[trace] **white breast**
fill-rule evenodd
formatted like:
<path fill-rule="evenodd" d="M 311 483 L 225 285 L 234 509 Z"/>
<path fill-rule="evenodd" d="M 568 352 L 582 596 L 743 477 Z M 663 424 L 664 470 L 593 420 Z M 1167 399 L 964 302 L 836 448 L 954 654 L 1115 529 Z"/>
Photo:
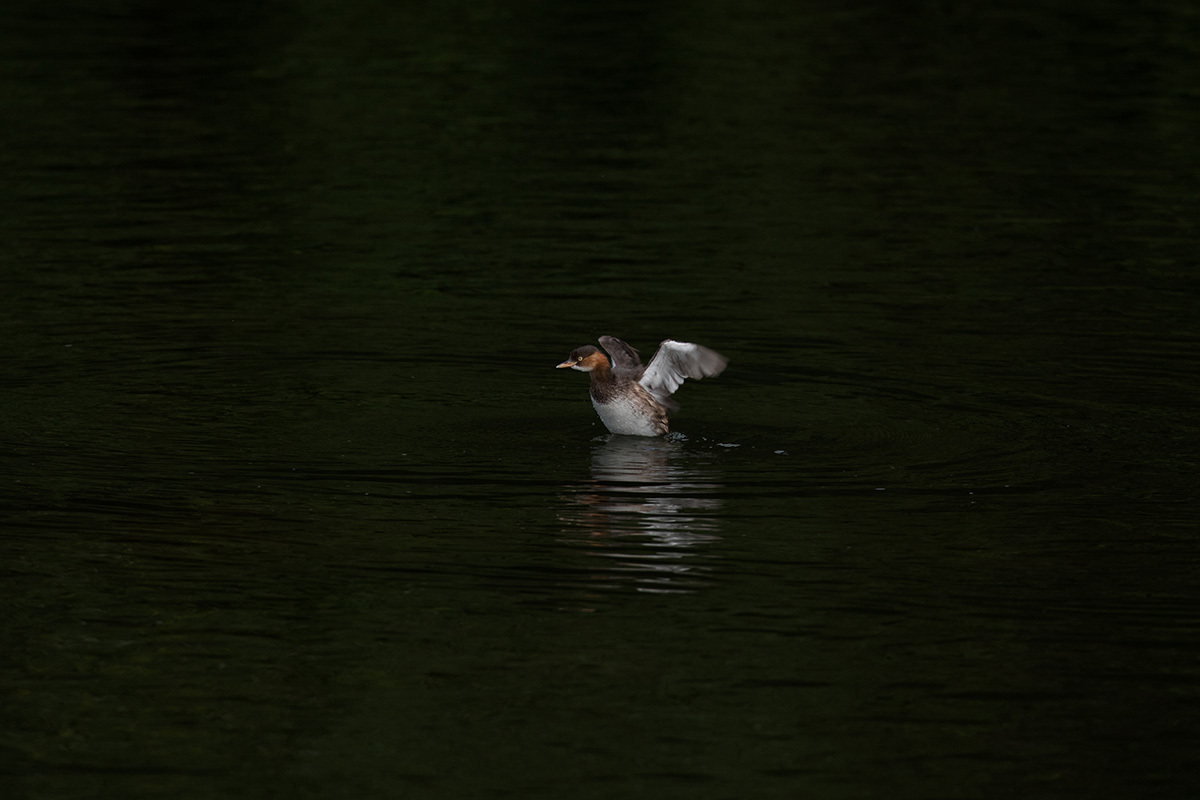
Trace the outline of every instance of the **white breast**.
<path fill-rule="evenodd" d="M 629 396 L 619 395 L 611 402 L 603 404 L 597 403 L 593 397 L 593 405 L 601 419 L 609 431 L 616 434 L 650 436 L 657 436 L 666 432 L 665 415 L 656 415 L 643 404 L 634 403 Z"/>

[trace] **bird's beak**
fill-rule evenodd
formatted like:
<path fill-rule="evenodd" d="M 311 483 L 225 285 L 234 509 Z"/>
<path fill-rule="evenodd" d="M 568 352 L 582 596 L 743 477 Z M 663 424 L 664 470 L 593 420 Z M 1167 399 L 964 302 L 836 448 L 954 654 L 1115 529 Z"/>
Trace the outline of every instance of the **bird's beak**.
<path fill-rule="evenodd" d="M 556 368 L 560 369 L 565 368 L 570 368 L 574 366 L 575 362 L 569 360 L 564 362 L 557 365 Z"/>

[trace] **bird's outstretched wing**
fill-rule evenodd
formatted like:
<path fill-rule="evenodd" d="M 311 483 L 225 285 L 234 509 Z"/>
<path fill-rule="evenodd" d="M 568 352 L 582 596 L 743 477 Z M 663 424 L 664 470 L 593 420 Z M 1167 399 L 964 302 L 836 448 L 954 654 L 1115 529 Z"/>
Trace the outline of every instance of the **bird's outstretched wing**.
<path fill-rule="evenodd" d="M 679 342 L 670 339 L 663 341 L 639 381 L 659 402 L 669 406 L 673 404 L 669 398 L 687 378 L 697 379 L 719 375 L 727 365 L 727 359 L 710 349 L 693 343 Z"/>
<path fill-rule="evenodd" d="M 612 360 L 614 370 L 621 371 L 641 371 L 642 365 L 636 350 L 625 342 L 615 337 L 606 335 L 598 337 L 600 344 L 609 355 Z"/>

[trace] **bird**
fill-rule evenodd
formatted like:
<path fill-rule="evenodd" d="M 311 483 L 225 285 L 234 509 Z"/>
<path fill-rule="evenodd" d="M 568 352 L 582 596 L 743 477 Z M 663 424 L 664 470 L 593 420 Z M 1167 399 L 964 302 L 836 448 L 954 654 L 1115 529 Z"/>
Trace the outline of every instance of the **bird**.
<path fill-rule="evenodd" d="M 668 412 L 679 407 L 670 397 L 687 378 L 697 379 L 719 375 L 727 366 L 727 359 L 715 351 L 697 344 L 665 339 L 647 366 L 642 364 L 635 349 L 620 339 L 607 335 L 599 337 L 599 342 L 609 356 L 593 345 L 584 345 L 572 351 L 567 360 L 557 365 L 559 369 L 568 368 L 590 373 L 590 394 L 593 405 L 607 429 L 614 434 L 654 437 L 669 433 Z"/>

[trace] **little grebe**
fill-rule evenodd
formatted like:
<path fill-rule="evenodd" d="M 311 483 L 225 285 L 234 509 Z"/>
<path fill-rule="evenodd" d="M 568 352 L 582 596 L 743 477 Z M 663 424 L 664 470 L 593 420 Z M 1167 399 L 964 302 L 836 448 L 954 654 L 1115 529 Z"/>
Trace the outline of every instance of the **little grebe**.
<path fill-rule="evenodd" d="M 668 432 L 668 411 L 679 407 L 670 397 L 687 378 L 699 378 L 720 375 L 728 360 L 712 350 L 697 344 L 664 340 L 648 365 L 642 365 L 635 349 L 623 341 L 611 336 L 600 336 L 598 340 L 611 357 L 612 361 L 593 345 L 578 347 L 557 368 L 570 368 L 591 373 L 590 394 L 594 407 L 608 430 L 617 434 L 657 436 Z"/>

